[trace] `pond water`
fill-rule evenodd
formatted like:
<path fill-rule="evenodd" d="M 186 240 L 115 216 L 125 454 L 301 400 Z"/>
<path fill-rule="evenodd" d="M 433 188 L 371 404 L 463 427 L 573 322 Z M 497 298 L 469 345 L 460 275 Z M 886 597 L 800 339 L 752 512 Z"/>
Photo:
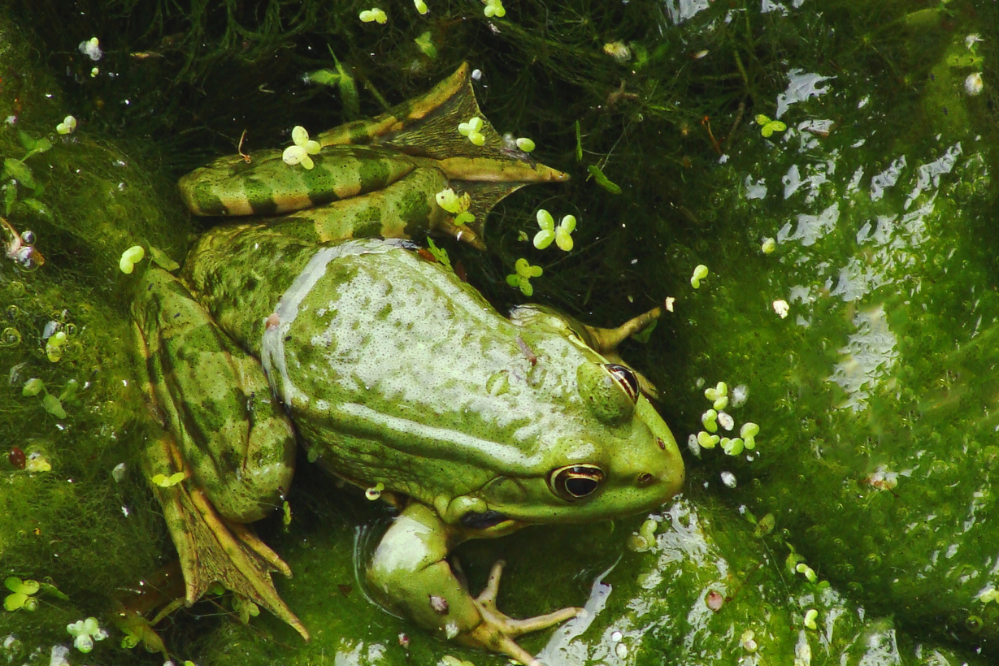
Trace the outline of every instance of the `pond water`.
<path fill-rule="evenodd" d="M 0 611 L 0 658 L 8 663 L 162 664 L 165 656 L 125 647 L 112 608 L 175 557 L 160 510 L 140 475 L 135 452 L 159 431 L 143 407 L 127 312 L 135 279 L 118 268 L 122 251 L 138 243 L 180 261 L 207 221 L 192 221 L 182 210 L 172 183 L 216 155 L 235 153 L 245 128 L 250 149 L 288 145 L 290 128 L 301 123 L 315 133 L 422 93 L 467 60 L 481 75 L 473 85 L 485 115 L 500 131 L 533 138 L 538 160 L 572 175 L 569 184 L 528 187 L 500 204 L 487 220 L 485 252 L 437 240 L 499 310 L 529 300 L 505 281 L 520 257 L 544 268 L 531 298 L 599 326 L 615 325 L 670 298 L 670 308 L 645 342 L 628 341 L 621 354 L 658 387 L 660 409 L 683 451 L 689 477 L 682 495 L 650 516 L 593 524 L 534 527 L 502 539 L 466 543 L 458 552 L 472 591 L 482 588 L 494 559 L 508 560 L 499 608 L 517 618 L 584 603 L 588 615 L 520 641 L 546 664 L 947 665 L 994 663 L 999 653 L 999 543 L 995 481 L 999 476 L 999 391 L 993 378 L 999 358 L 999 253 L 996 154 L 999 107 L 999 4 L 989 0 L 850 2 L 805 0 L 507 3 L 505 17 L 486 17 L 481 1 L 430 2 L 427 16 L 405 1 L 386 6 L 388 24 L 361 23 L 355 4 L 308 2 L 143 3 L 110 0 L 76 3 L 71 26 L 62 2 L 7 3 L 0 24 L 8 67 L 0 82 L 5 217 L 18 233 L 31 228 L 45 265 L 26 272 L 15 256 L 0 256 L 0 441 L 12 454 L 0 461 L 0 568 L 11 610 Z M 445 642 L 369 602 L 358 571 L 392 518 L 387 508 L 336 488 L 303 457 L 289 500 L 291 523 L 276 515 L 257 525 L 296 574 L 275 584 L 314 637 L 308 644 L 265 611 L 244 625 L 228 594 L 180 611 L 156 627 L 176 663 L 365 664 L 501 663 L 501 658 Z M 573 252 L 532 247 L 537 209 L 577 216 Z M 110 635 L 84 655 L 65 626 L 93 615 Z M 80 121 L 72 135 L 54 130 L 68 113 Z M 43 583 L 35 592 L 10 577 Z M 85 41 L 98 36 L 101 58 Z"/>

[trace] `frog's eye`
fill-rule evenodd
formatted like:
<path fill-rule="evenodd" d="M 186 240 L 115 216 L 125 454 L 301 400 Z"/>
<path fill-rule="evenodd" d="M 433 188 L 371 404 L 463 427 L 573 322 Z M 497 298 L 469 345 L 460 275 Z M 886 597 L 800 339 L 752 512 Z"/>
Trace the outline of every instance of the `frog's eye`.
<path fill-rule="evenodd" d="M 636 375 L 631 369 L 619 364 L 606 364 L 605 367 L 617 383 L 626 393 L 633 403 L 637 402 L 640 388 L 639 382 Z"/>
<path fill-rule="evenodd" d="M 594 415 L 600 420 L 610 425 L 616 425 L 622 423 L 633 415 L 639 395 L 640 387 L 638 379 L 634 372 L 625 366 L 617 364 L 603 364 L 584 361 L 577 369 L 577 380 L 579 394 Z"/>
<path fill-rule="evenodd" d="M 599 488 L 604 479 L 604 472 L 597 466 L 584 464 L 568 466 L 556 469 L 549 476 L 549 484 L 554 493 L 564 500 L 573 501 L 589 496 Z"/>

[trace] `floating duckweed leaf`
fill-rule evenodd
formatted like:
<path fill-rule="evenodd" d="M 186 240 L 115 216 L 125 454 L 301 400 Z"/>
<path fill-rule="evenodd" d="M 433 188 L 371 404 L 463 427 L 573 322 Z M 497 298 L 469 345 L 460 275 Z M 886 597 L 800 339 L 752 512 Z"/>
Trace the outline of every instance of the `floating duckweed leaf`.
<path fill-rule="evenodd" d="M 501 0 L 482 0 L 483 4 L 485 5 L 484 14 L 487 18 L 501 18 L 505 16 L 506 11 Z"/>
<path fill-rule="evenodd" d="M 313 169 L 315 165 L 310 156 L 318 154 L 321 149 L 321 145 L 316 141 L 310 139 L 307 130 L 301 126 L 295 126 L 292 131 L 293 145 L 285 149 L 282 155 L 282 160 L 287 164 L 291 166 L 300 164 L 307 170 Z"/>
<path fill-rule="evenodd" d="M 715 409 L 710 409 L 701 415 L 701 420 L 702 424 L 709 433 L 717 432 L 718 427 L 717 422 L 718 413 Z"/>
<path fill-rule="evenodd" d="M 17 577 L 12 576 L 5 579 L 5 585 L 10 591 L 27 595 L 32 595 L 37 593 L 40 589 L 40 585 L 37 581 L 31 580 L 22 580 Z"/>
<path fill-rule="evenodd" d="M 526 258 L 521 258 L 516 261 L 515 266 L 517 273 L 523 277 L 529 278 L 542 276 L 544 270 L 539 266 L 531 266 Z"/>
<path fill-rule="evenodd" d="M 565 215 L 562 219 L 559 225 L 555 230 L 555 241 L 557 246 L 564 251 L 568 252 L 572 250 L 574 244 L 570 234 L 575 230 L 576 222 L 576 218 L 572 215 Z"/>
<path fill-rule="evenodd" d="M 458 130 L 461 135 L 467 137 L 471 143 L 478 146 L 484 145 L 485 139 L 484 135 L 480 132 L 483 126 L 483 120 L 479 117 L 472 117 L 467 122 L 459 123 Z"/>
<path fill-rule="evenodd" d="M 590 165 L 586 168 L 590 174 L 598 185 L 613 194 L 621 194 L 622 190 L 619 186 L 611 181 L 604 175 L 599 167 L 595 165 Z"/>
<path fill-rule="evenodd" d="M 724 382 L 718 382 L 714 388 L 710 387 L 704 390 L 704 394 L 707 399 L 713 401 L 728 395 L 728 385 Z"/>
<path fill-rule="evenodd" d="M 67 135 L 72 133 L 77 128 L 77 120 L 71 115 L 67 115 L 63 121 L 56 126 L 57 133 L 61 135 Z"/>
<path fill-rule="evenodd" d="M 571 215 L 564 216 L 559 225 L 555 226 L 553 216 L 547 211 L 541 208 L 537 214 L 537 220 L 541 229 L 534 237 L 533 243 L 537 249 L 546 249 L 554 240 L 560 249 L 569 252 L 573 247 L 572 232 L 575 228 L 576 218 Z"/>
<path fill-rule="evenodd" d="M 46 343 L 46 355 L 49 361 L 54 363 L 61 360 L 63 352 L 63 348 L 69 339 L 64 331 L 59 331 L 49 337 Z"/>
<path fill-rule="evenodd" d="M 152 477 L 151 482 L 159 487 L 168 488 L 176 485 L 186 478 L 186 472 L 176 472 L 168 477 L 163 474 L 158 474 Z"/>
<path fill-rule="evenodd" d="M 758 114 L 755 119 L 758 124 L 762 126 L 761 133 L 763 137 L 770 137 L 775 132 L 784 132 L 787 128 L 786 124 L 778 120 L 773 120 L 763 114 Z"/>
<path fill-rule="evenodd" d="M 697 442 L 703 449 L 713 449 L 719 442 L 721 438 L 717 435 L 712 435 L 705 431 L 700 431 L 697 436 Z"/>
<path fill-rule="evenodd" d="M 4 608 L 8 611 L 12 612 L 23 608 L 29 611 L 37 609 L 37 600 L 30 597 L 37 593 L 40 587 L 38 581 L 28 580 L 22 581 L 20 578 L 12 576 L 5 579 L 5 585 L 12 593 L 5 598 L 4 603 Z"/>
<path fill-rule="evenodd" d="M 122 254 L 119 263 L 119 267 L 122 272 L 126 274 L 131 274 L 134 270 L 134 265 L 143 259 L 145 255 L 145 249 L 141 246 L 137 245 L 126 249 Z"/>
<path fill-rule="evenodd" d="M 468 211 L 464 211 L 455 216 L 454 223 L 456 226 L 467 225 L 475 221 L 475 215 Z"/>
<path fill-rule="evenodd" d="M 540 266 L 531 266 L 525 258 L 521 258 L 516 261 L 515 267 L 516 273 L 507 276 L 506 281 L 511 286 L 520 289 L 524 295 L 529 297 L 533 295 L 533 287 L 530 283 L 530 278 L 542 276 L 543 270 Z"/>
<path fill-rule="evenodd" d="M 536 215 L 536 218 L 541 230 L 534 236 L 533 243 L 537 249 L 546 249 L 552 242 L 555 238 L 554 225 L 554 219 L 548 211 L 540 208 Z"/>
<path fill-rule="evenodd" d="M 721 443 L 723 450 L 727 455 L 736 456 L 742 453 L 744 448 L 744 441 L 740 438 L 722 438 Z"/>
<path fill-rule="evenodd" d="M 90 617 L 85 620 L 81 620 L 67 625 L 67 632 L 74 637 L 74 645 L 81 653 L 88 653 L 93 649 L 94 641 L 102 641 L 108 637 L 108 633 L 99 626 L 97 619 L 93 617 Z"/>
<path fill-rule="evenodd" d="M 533 151 L 536 146 L 534 141 L 528 138 L 522 138 L 517 138 L 515 143 L 520 150 L 524 152 L 529 153 Z"/>
<path fill-rule="evenodd" d="M 376 7 L 369 10 L 364 10 L 359 13 L 359 19 L 364 23 L 376 22 L 380 24 L 386 24 L 388 19 L 386 13 L 381 9 Z"/>
<path fill-rule="evenodd" d="M 697 290 L 700 286 L 700 281 L 708 277 L 709 271 L 706 265 L 702 264 L 695 267 L 690 282 L 691 286 Z"/>

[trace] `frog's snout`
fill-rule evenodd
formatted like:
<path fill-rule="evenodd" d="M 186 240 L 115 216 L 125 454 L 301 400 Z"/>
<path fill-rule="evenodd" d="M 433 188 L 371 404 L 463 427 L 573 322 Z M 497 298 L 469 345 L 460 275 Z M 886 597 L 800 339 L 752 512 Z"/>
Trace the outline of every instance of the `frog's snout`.
<path fill-rule="evenodd" d="M 671 446 L 661 438 L 657 437 L 657 443 L 665 459 L 659 469 L 654 472 L 646 471 L 639 474 L 636 480 L 636 485 L 640 488 L 646 488 L 658 486 L 662 489 L 662 495 L 664 503 L 681 490 L 685 477 L 685 469 L 682 458 L 676 446 Z"/>

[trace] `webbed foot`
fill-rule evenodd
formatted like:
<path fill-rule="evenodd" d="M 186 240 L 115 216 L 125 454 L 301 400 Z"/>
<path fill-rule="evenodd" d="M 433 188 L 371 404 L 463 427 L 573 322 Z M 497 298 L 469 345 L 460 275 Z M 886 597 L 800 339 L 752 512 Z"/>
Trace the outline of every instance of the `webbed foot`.
<path fill-rule="evenodd" d="M 263 607 L 293 627 L 306 640 L 310 639 L 308 631 L 276 592 L 269 572 L 277 571 L 290 578 L 291 572 L 287 564 L 245 525 L 231 522 L 221 516 L 201 489 L 185 480 L 168 488 L 151 484 L 160 503 L 179 556 L 185 584 L 185 603 L 189 606 L 196 602 L 216 580 L 227 589 Z M 143 458 L 146 473 L 151 478 L 158 474 L 170 475 L 180 471 L 192 476 L 171 437 L 167 435 L 147 445 Z"/>
<path fill-rule="evenodd" d="M 486 587 L 473 601 L 482 617 L 482 622 L 472 630 L 461 636 L 458 640 L 470 646 L 485 650 L 503 653 L 528 666 L 541 666 L 541 662 L 517 644 L 515 639 L 521 635 L 554 626 L 579 615 L 584 609 L 573 607 L 569 607 L 543 615 L 521 620 L 511 618 L 497 609 L 496 602 L 501 575 L 506 562 L 499 560 L 493 566 Z"/>

